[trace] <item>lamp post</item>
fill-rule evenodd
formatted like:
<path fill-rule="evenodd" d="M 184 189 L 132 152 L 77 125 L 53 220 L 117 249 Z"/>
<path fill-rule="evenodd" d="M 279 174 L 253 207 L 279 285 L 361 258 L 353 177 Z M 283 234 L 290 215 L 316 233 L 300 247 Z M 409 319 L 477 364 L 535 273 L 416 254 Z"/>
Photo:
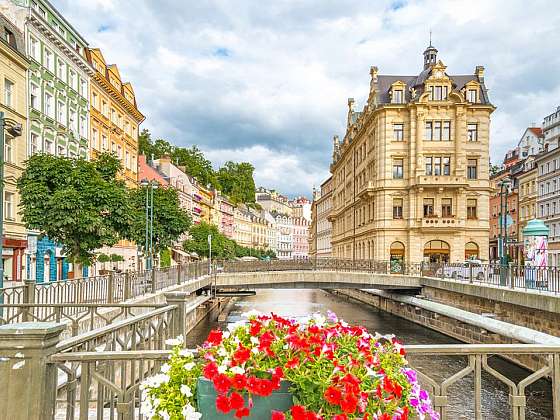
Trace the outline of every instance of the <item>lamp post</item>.
<path fill-rule="evenodd" d="M 20 137 L 22 134 L 22 125 L 13 120 L 6 118 L 3 112 L 0 112 L 0 289 L 4 288 L 4 276 L 3 253 L 3 228 L 4 210 L 3 206 L 4 196 L 4 158 L 5 136 L 6 127 L 8 132 L 13 138 Z M 4 304 L 4 294 L 0 292 L 0 304 Z M 2 309 L 0 309 L 0 316 L 2 313 Z"/>
<path fill-rule="evenodd" d="M 212 236 L 213 235 L 209 234 L 207 240 L 208 238 L 209 250 L 209 260 L 208 273 L 210 276 L 212 269 L 211 271 L 212 263 Z"/>
<path fill-rule="evenodd" d="M 153 218 L 154 198 L 153 193 L 154 189 L 157 189 L 157 182 L 153 181 L 148 181 L 147 179 L 143 179 L 139 184 L 146 189 L 145 214 L 145 245 L 146 267 L 148 270 L 152 268 L 153 248 Z"/>
<path fill-rule="evenodd" d="M 508 261 L 507 243 L 508 239 L 507 212 L 508 212 L 507 197 L 511 181 L 510 179 L 506 177 L 498 184 L 500 188 L 500 221 L 499 246 L 498 248 L 500 260 L 501 283 L 505 284 Z"/>

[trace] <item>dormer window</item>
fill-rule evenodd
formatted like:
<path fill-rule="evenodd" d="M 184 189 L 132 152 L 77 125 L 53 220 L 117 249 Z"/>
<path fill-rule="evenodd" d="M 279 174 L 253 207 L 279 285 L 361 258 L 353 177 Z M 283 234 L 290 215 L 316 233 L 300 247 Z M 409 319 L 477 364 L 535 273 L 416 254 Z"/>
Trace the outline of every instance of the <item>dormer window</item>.
<path fill-rule="evenodd" d="M 473 103 L 477 103 L 478 101 L 478 90 L 476 89 L 468 89 L 467 92 L 467 101 Z"/>
<path fill-rule="evenodd" d="M 436 85 L 430 87 L 430 100 L 435 101 L 439 101 L 446 100 L 448 95 L 448 86 L 446 85 Z"/>
<path fill-rule="evenodd" d="M 392 91 L 392 103 L 399 104 L 405 103 L 404 102 L 404 91 L 400 89 L 397 89 Z"/>

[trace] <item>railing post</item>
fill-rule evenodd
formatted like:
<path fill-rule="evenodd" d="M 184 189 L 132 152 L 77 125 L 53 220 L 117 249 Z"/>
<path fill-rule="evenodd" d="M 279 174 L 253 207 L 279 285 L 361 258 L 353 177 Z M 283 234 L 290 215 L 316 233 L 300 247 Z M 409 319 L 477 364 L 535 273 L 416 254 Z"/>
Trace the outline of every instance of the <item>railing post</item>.
<path fill-rule="evenodd" d="M 181 284 L 181 280 L 182 266 L 183 265 L 179 264 L 177 266 L 177 285 L 179 285 Z"/>
<path fill-rule="evenodd" d="M 126 270 L 124 280 L 124 285 L 123 298 L 125 301 L 131 298 L 131 272 Z"/>
<path fill-rule="evenodd" d="M 114 301 L 114 273 L 112 270 L 109 274 L 107 281 L 107 303 L 113 303 Z"/>
<path fill-rule="evenodd" d="M 65 324 L 51 323 L 36 323 L 26 322 L 0 326 L 0 353 L 2 357 L 0 364 L 0 417 L 12 420 L 37 419 L 44 420 L 54 418 L 56 403 L 57 377 L 57 366 L 48 362 L 48 357 L 56 352 L 56 346 L 60 339 L 60 335 L 65 328 Z"/>
<path fill-rule="evenodd" d="M 553 406 L 554 420 L 560 420 L 560 354 L 555 354 L 551 357 L 553 358 L 552 391 Z"/>
<path fill-rule="evenodd" d="M 166 301 L 167 305 L 174 305 L 177 307 L 173 315 L 172 334 L 173 338 L 181 335 L 185 336 L 186 330 L 186 304 L 190 294 L 189 292 L 166 292 L 164 294 Z"/>
<path fill-rule="evenodd" d="M 35 302 L 35 280 L 29 279 L 28 279 L 24 281 L 24 294 L 23 303 L 30 304 L 34 304 Z"/>
<path fill-rule="evenodd" d="M 156 292 L 156 269 L 154 268 L 152 268 L 150 273 L 151 279 L 151 292 L 154 293 Z"/>

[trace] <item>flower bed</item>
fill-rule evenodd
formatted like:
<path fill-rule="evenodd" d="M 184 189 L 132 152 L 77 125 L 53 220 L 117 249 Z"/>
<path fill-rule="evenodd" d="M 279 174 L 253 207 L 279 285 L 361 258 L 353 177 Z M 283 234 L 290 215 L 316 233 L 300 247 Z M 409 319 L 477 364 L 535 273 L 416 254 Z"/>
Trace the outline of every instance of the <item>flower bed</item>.
<path fill-rule="evenodd" d="M 196 358 L 193 352 L 182 348 L 182 339 L 169 340 L 168 344 L 175 345 L 169 362 L 163 365 L 159 374 L 146 380 L 141 386 L 143 391 L 142 411 L 147 417 L 155 419 L 185 419 L 189 420 L 223 418 L 318 420 L 373 419 L 377 420 L 438 419 L 438 415 L 433 411 L 427 392 L 419 387 L 415 371 L 407 367 L 404 347 L 392 336 L 370 335 L 364 327 L 349 325 L 332 313 L 328 313 L 328 319 L 318 314 L 305 321 L 297 321 L 276 316 L 253 313 L 248 315 L 249 322 L 230 325 L 227 331 L 212 330 L 199 352 L 201 357 Z M 212 382 L 215 393 L 215 406 L 209 408 L 203 401 L 209 397 L 198 380 L 202 377 Z M 292 400 L 287 410 L 285 397 L 277 398 L 277 393 L 289 387 Z M 270 404 L 264 406 L 261 400 L 271 397 Z"/>

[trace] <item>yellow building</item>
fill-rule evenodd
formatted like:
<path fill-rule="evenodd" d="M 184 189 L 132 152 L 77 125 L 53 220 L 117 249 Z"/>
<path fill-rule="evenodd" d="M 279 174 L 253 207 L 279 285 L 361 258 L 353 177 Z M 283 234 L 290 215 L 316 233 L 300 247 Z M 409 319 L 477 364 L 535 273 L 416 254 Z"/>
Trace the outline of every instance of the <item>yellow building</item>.
<path fill-rule="evenodd" d="M 0 23 L 2 32 L 5 36 L 0 37 L 0 79 L 1 93 L 0 110 L 9 121 L 7 127 L 14 124 L 22 124 L 22 134 L 15 138 L 6 131 L 5 136 L 4 159 L 4 175 L 3 220 L 4 226 L 3 246 L 4 276 L 10 280 L 19 280 L 23 279 L 24 263 L 24 252 L 27 245 L 27 233 L 18 211 L 19 197 L 16 186 L 17 180 L 22 173 L 24 162 L 27 157 L 27 121 L 26 74 L 29 63 L 25 56 L 25 47 L 23 34 L 1 14 Z"/>
<path fill-rule="evenodd" d="M 144 121 L 145 117 L 138 109 L 133 89 L 131 83 L 122 81 L 118 68 L 115 64 L 107 64 L 100 49 L 87 49 L 86 54 L 89 62 L 96 71 L 90 85 L 90 136 L 89 155 L 92 159 L 101 153 L 110 152 L 116 155 L 121 162 L 122 170 L 120 175 L 129 187 L 136 187 L 138 182 L 138 143 L 139 125 Z M 128 269 L 136 266 L 137 252 L 135 243 L 127 241 L 121 241 L 113 247 L 100 250 L 100 253 L 121 255 L 124 259 L 124 263 L 119 264 L 121 269 Z"/>
<path fill-rule="evenodd" d="M 333 223 L 332 234 L 332 254 L 338 258 L 387 260 L 411 262 L 461 262 L 467 256 L 488 259 L 489 223 L 489 135 L 490 115 L 496 108 L 490 103 L 484 83 L 484 68 L 478 65 L 472 75 L 450 75 L 442 61 L 437 60 L 437 51 L 431 44 L 424 52 L 424 69 L 416 76 L 387 76 L 378 74 L 378 67 L 372 67 L 368 102 L 361 112 L 355 112 L 352 98 L 348 103 L 347 132 L 341 144 L 335 137 L 333 161 L 331 167 L 333 182 L 331 219 Z"/>
<path fill-rule="evenodd" d="M 200 198 L 198 202 L 200 206 L 201 210 L 200 216 L 201 220 L 209 224 L 214 224 L 216 217 L 214 207 L 214 195 L 213 191 L 205 188 L 200 185 L 197 185 L 199 198 Z"/>
<path fill-rule="evenodd" d="M 519 223 L 518 232 L 521 234 L 523 230 L 526 226 L 529 220 L 535 219 L 537 215 L 536 209 L 537 205 L 537 168 L 534 162 L 534 156 L 529 156 L 524 163 L 524 170 L 521 174 L 517 175 L 519 186 L 518 185 L 519 197 L 519 203 L 518 207 L 519 211 Z"/>
<path fill-rule="evenodd" d="M 252 221 L 252 216 L 250 212 L 246 209 L 244 205 L 240 205 L 234 208 L 234 215 L 233 238 L 239 245 L 246 247 L 252 247 L 253 234 Z"/>

